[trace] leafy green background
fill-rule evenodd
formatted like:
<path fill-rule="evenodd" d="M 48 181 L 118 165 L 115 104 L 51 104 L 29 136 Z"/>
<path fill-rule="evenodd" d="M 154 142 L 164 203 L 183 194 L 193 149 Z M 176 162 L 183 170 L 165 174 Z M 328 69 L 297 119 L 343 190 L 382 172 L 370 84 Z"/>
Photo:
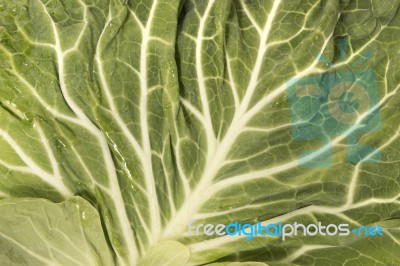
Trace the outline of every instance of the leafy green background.
<path fill-rule="evenodd" d="M 7 265 L 199 265 L 217 261 L 215 265 L 400 265 L 399 244 L 400 149 L 399 126 L 400 96 L 400 17 L 398 0 L 129 0 L 24 0 L 14 1 L 0 0 L 0 229 L 0 259 Z M 298 157 L 303 151 L 321 149 L 321 141 L 295 141 L 292 137 L 289 105 L 285 91 L 288 80 L 327 73 L 369 70 L 376 72 L 382 125 L 382 129 L 362 136 L 358 143 L 373 145 L 380 150 L 381 162 L 351 164 L 346 161 L 347 144 L 345 135 L 333 140 L 333 167 L 321 169 L 299 168 Z M 187 236 L 187 225 L 190 220 L 205 223 L 253 222 L 348 223 L 352 226 L 379 224 L 385 228 L 383 237 L 292 237 L 283 242 L 277 238 L 263 237 L 248 241 L 238 237 Z M 336 41 L 344 36 L 350 41 L 346 60 L 342 63 Z M 324 54 L 335 66 L 330 66 L 318 60 L 318 54 Z M 367 50 L 373 55 L 369 58 L 362 58 Z"/>

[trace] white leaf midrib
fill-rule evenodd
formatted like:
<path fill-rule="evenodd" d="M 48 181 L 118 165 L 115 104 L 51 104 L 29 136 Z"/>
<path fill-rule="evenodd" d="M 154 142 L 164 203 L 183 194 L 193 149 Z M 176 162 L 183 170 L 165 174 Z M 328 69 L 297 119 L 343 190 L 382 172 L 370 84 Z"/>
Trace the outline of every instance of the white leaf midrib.
<path fill-rule="evenodd" d="M 153 244 L 157 242 L 161 229 L 160 210 L 156 188 L 154 173 L 153 174 L 152 154 L 150 140 L 150 135 L 148 121 L 148 106 L 147 102 L 148 98 L 147 70 L 147 58 L 148 46 L 151 35 L 150 32 L 154 17 L 155 10 L 158 4 L 158 0 L 155 0 L 152 5 L 147 23 L 142 35 L 142 42 L 140 60 L 140 68 L 141 92 L 139 110 L 140 108 L 140 121 L 144 158 L 143 167 L 149 204 L 152 227 L 151 226 L 152 237 L 149 242 Z"/>
<path fill-rule="evenodd" d="M 200 96 L 202 111 L 204 118 L 205 125 L 205 129 L 207 136 L 207 161 L 211 160 L 211 155 L 215 152 L 216 140 L 213 127 L 210 110 L 209 103 L 206 86 L 206 81 L 203 70 L 203 62 L 202 58 L 204 33 L 205 25 L 212 8 L 216 0 L 210 0 L 203 15 L 200 19 L 199 28 L 198 33 L 196 38 L 197 42 L 195 53 L 196 53 L 195 62 L 197 76 L 199 87 Z"/>
<path fill-rule="evenodd" d="M 260 44 L 261 52 L 259 52 L 250 81 L 243 100 L 240 104 L 239 109 L 236 109 L 230 126 L 226 134 L 220 143 L 212 142 L 209 138 L 214 139 L 214 134 L 207 133 L 208 141 L 208 145 L 206 165 L 204 169 L 203 174 L 197 186 L 190 196 L 165 228 L 163 234 L 163 238 L 168 238 L 176 236 L 178 230 L 185 228 L 184 224 L 189 221 L 191 216 L 200 208 L 205 201 L 205 199 L 211 197 L 208 193 L 204 197 L 204 192 L 212 183 L 212 181 L 221 166 L 238 135 L 241 133 L 239 129 L 244 127 L 242 118 L 248 107 L 249 103 L 257 84 L 258 77 L 261 71 L 264 55 L 266 51 L 266 45 L 273 21 L 277 13 L 281 0 L 275 1 L 272 8 L 261 37 Z M 196 48 L 196 65 L 198 76 L 200 72 L 200 79 L 202 73 L 201 56 L 201 49 L 202 37 L 207 16 L 210 11 L 214 1 L 210 1 L 204 15 L 201 19 L 198 34 L 198 40 L 200 40 Z M 203 102 L 207 100 L 206 95 L 206 88 L 204 83 L 199 80 L 200 92 L 203 97 L 201 97 L 203 108 L 203 114 L 207 123 L 205 127 L 208 133 L 213 126 L 209 126 L 211 119 L 208 106 Z M 205 113 L 206 109 L 209 112 Z"/>
<path fill-rule="evenodd" d="M 258 55 L 254 68 L 253 74 L 248 85 L 244 98 L 240 104 L 240 108 L 236 110 L 230 126 L 221 142 L 217 143 L 214 154 L 211 156 L 211 160 L 207 163 L 204 171 L 199 183 L 190 196 L 185 202 L 174 218 L 167 224 L 163 233 L 163 238 L 178 237 L 178 233 L 185 228 L 192 215 L 208 200 L 219 192 L 222 187 L 226 187 L 231 184 L 239 183 L 235 179 L 219 181 L 212 187 L 211 186 L 216 175 L 237 138 L 242 132 L 249 120 L 266 105 L 286 90 L 286 82 L 263 98 L 255 105 L 249 109 L 249 104 L 258 83 L 258 77 L 261 72 L 263 59 L 267 50 L 266 44 L 260 44 L 261 51 Z M 272 26 L 273 21 L 278 11 L 278 8 L 281 1 L 275 1 L 263 31 L 263 35 L 260 40 L 262 42 L 267 42 Z M 272 173 L 278 173 L 292 168 L 298 166 L 298 160 L 264 170 L 262 175 L 268 175 Z M 317 57 L 306 69 L 296 74 L 295 78 L 300 78 L 315 71 L 315 67 L 319 61 Z M 333 32 L 326 39 L 320 50 L 323 51 L 328 44 Z M 226 186 L 220 186 L 218 183 L 222 184 L 226 183 Z"/>
<path fill-rule="evenodd" d="M 80 107 L 74 102 L 70 96 L 65 82 L 64 63 L 64 55 L 61 46 L 57 27 L 47 10 L 45 5 L 39 1 L 42 4 L 44 13 L 48 16 L 52 27 L 55 40 L 55 50 L 57 58 L 58 72 L 61 92 L 67 104 L 82 122 L 86 129 L 90 132 L 97 138 L 104 157 L 104 161 L 109 179 L 110 185 L 110 190 L 113 201 L 118 218 L 119 225 L 124 233 L 123 238 L 126 243 L 126 246 L 128 250 L 128 265 L 135 265 L 138 256 L 137 251 L 136 244 L 134 240 L 134 234 L 130 224 L 122 197 L 116 172 L 107 142 L 103 134 L 90 120 L 84 113 Z M 117 251 L 117 255 L 118 259 L 121 264 L 126 264 L 125 258 Z"/>

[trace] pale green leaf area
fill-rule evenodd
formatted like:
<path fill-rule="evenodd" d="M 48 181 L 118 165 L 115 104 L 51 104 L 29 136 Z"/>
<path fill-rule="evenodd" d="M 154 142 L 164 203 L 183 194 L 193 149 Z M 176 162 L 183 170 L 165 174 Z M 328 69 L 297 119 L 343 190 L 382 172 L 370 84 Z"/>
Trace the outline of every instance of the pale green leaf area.
<path fill-rule="evenodd" d="M 79 197 L 74 197 L 64 202 L 56 204 L 43 199 L 23 198 L 3 199 L 0 204 L 0 212 L 2 216 L 0 223 L 0 257 L 2 265 L 71 265 L 113 265 L 113 255 L 106 242 L 102 229 L 99 214 L 88 202 Z"/>
<path fill-rule="evenodd" d="M 162 241 L 151 247 L 146 254 L 140 261 L 138 265 L 140 266 L 155 265 L 153 266 L 172 265 L 186 265 L 189 259 L 190 255 L 188 248 L 178 242 L 172 241 Z"/>
<path fill-rule="evenodd" d="M 120 266 L 149 265 L 227 265 L 232 266 L 335 265 L 400 265 L 400 8 L 400 0 L 70 0 L 0 0 L 0 265 L 88 265 Z M 248 242 L 245 237 L 188 234 L 189 221 L 206 224 L 253 223 L 347 223 L 352 227 L 379 225 L 384 228 L 384 236 L 292 236 L 283 241 L 277 237 L 256 237 Z M 372 90 L 370 105 L 351 99 L 351 85 L 343 115 L 334 117 L 339 120 L 354 119 L 344 131 L 332 124 L 332 118 L 316 114 L 311 126 L 300 128 L 298 122 L 308 124 L 312 108 L 299 102 L 292 103 L 288 89 L 294 81 L 318 80 L 317 84 L 329 84 L 340 81 L 344 77 Z M 315 94 L 308 101 L 326 101 L 327 108 L 336 102 L 308 83 L 305 89 L 296 95 Z M 377 114 L 370 124 L 360 124 L 372 113 Z M 326 128 L 325 136 L 316 129 L 307 135 L 302 130 Z"/>

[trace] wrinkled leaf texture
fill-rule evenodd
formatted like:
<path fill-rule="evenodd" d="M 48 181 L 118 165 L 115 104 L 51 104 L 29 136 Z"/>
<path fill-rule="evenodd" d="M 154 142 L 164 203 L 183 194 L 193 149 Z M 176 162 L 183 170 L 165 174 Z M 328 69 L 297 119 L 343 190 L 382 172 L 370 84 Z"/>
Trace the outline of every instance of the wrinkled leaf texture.
<path fill-rule="evenodd" d="M 0 0 L 0 216 L 0 259 L 3 265 L 195 265 L 211 263 L 217 265 L 400 265 L 399 197 L 400 191 L 399 89 L 400 85 L 400 25 L 399 0 L 129 0 L 22 0 L 14 1 Z M 309 150 L 319 150 L 323 144 L 317 140 L 295 140 L 291 131 L 290 108 L 286 94 L 287 81 L 329 73 L 351 72 L 359 70 L 375 72 L 382 128 L 361 136 L 359 142 L 375 146 L 381 155 L 381 160 L 374 163 L 350 163 L 346 161 L 346 135 L 332 139 L 333 165 L 327 168 L 306 168 L 299 166 L 299 154 Z M 188 236 L 186 227 L 191 219 L 199 223 L 259 222 L 348 223 L 353 226 L 380 224 L 386 229 L 383 237 L 313 237 L 300 235 L 283 241 L 274 237 L 256 237 L 251 242 L 242 237 Z M 346 37 L 349 43 L 345 60 L 340 57 L 338 39 Z M 322 53 L 333 65 L 318 59 Z"/>

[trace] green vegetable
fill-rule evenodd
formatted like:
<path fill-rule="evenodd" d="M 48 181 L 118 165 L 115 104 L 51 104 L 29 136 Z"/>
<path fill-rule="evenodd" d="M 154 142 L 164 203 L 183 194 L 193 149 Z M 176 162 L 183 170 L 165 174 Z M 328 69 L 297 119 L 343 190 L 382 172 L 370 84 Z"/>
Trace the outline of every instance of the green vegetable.
<path fill-rule="evenodd" d="M 0 0 L 0 260 L 2 265 L 200 265 L 210 263 L 216 265 L 400 265 L 399 197 L 400 193 L 400 96 L 400 0 L 256 0 Z M 300 105 L 293 109 L 288 88 L 298 80 L 334 78 L 330 82 L 342 82 L 344 75 L 362 83 L 364 70 L 372 74 L 371 89 L 375 91 L 377 105 L 356 116 L 360 120 L 337 131 L 324 116 L 317 121 L 326 126 L 333 135 L 330 145 L 317 138 L 299 139 L 291 112 L 300 115 L 310 106 Z M 189 221 L 207 224 L 295 222 L 307 224 L 319 221 L 325 224 L 380 225 L 384 228 L 384 236 L 291 236 L 284 241 L 276 237 L 255 237 L 250 241 L 238 236 L 188 235 Z M 348 94 L 339 99 L 342 112 L 355 112 L 363 99 Z M 361 134 L 358 130 L 371 114 L 371 122 Z M 350 149 L 357 144 L 364 145 L 360 150 Z M 330 165 L 319 163 L 329 157 Z M 340 46 L 340 40 L 346 40 L 346 46 Z"/>

